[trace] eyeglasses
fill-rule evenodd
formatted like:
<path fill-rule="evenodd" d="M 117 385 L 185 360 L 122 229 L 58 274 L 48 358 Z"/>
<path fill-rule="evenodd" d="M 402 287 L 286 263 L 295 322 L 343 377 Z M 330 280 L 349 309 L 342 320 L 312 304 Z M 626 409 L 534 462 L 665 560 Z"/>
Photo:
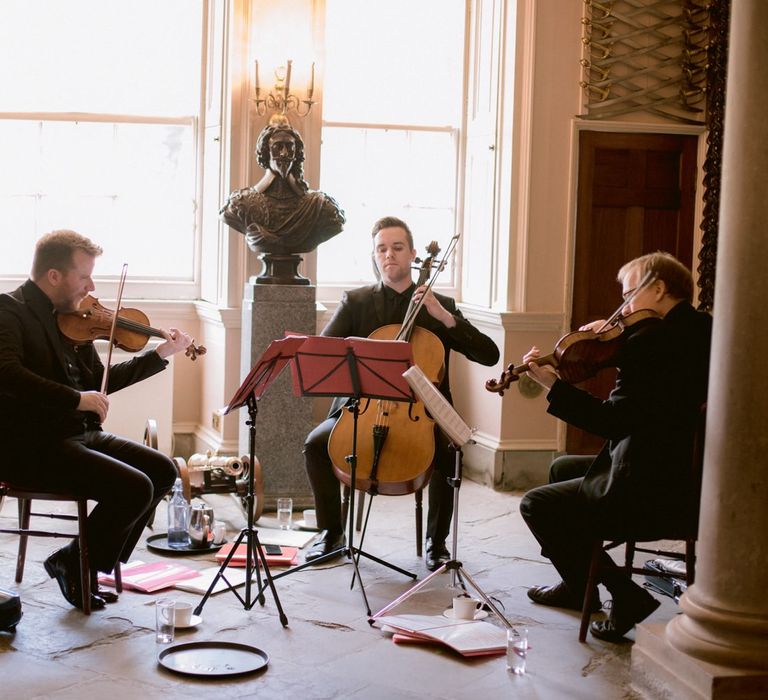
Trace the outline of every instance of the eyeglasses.
<path fill-rule="evenodd" d="M 634 294 L 637 289 L 637 287 L 630 289 L 623 293 L 622 296 L 623 300 L 626 301 Z"/>

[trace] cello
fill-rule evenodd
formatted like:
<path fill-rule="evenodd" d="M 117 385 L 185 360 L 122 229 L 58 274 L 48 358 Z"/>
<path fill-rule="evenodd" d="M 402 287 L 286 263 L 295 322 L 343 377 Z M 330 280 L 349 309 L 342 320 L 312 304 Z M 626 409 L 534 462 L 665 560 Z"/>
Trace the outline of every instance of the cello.
<path fill-rule="evenodd" d="M 358 432 L 355 488 L 373 495 L 405 495 L 419 490 L 427 484 L 431 475 L 435 447 L 434 436 L 434 422 L 420 401 L 405 402 L 368 399 L 358 417 Z M 445 372 L 443 344 L 433 332 L 415 325 L 415 320 L 424 300 L 423 294 L 418 303 L 411 301 L 401 325 L 393 324 L 382 326 L 369 335 L 369 339 L 388 340 L 405 340 L 411 343 L 414 361 L 433 383 L 439 384 Z M 351 485 L 351 469 L 347 459 L 353 442 L 354 418 L 349 411 L 343 411 L 331 433 L 328 444 L 328 450 L 336 477 L 347 486 Z M 435 264 L 434 259 L 441 249 L 434 240 L 427 248 L 428 255 L 420 264 L 417 288 L 427 284 L 430 289 L 436 278 L 436 274 L 429 277 L 435 265 L 439 273 L 445 262 Z M 450 254 L 458 238 L 454 236 L 448 249 Z"/>

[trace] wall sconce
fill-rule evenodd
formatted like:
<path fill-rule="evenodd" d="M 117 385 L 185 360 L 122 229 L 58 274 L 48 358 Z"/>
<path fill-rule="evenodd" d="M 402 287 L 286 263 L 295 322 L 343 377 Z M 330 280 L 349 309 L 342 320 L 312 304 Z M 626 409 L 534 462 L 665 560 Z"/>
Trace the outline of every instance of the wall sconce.
<path fill-rule="evenodd" d="M 315 62 L 311 66 L 311 72 L 306 94 L 306 99 L 301 100 L 295 95 L 290 93 L 291 81 L 292 60 L 288 60 L 286 65 L 275 68 L 274 72 L 275 78 L 274 91 L 269 91 L 265 97 L 260 96 L 262 92 L 259 79 L 259 69 L 258 60 L 255 60 L 255 97 L 251 98 L 255 103 L 258 116 L 264 116 L 269 109 L 275 111 L 270 118 L 270 123 L 288 123 L 287 113 L 293 110 L 300 118 L 308 115 L 315 101 L 312 100 L 314 89 Z"/>

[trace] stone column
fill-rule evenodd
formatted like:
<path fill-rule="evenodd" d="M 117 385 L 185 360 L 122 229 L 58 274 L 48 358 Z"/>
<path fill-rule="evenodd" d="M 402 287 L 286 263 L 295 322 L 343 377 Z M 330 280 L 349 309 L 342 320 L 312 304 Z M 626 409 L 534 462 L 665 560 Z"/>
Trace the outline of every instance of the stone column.
<path fill-rule="evenodd" d="M 313 498 L 304 468 L 302 448 L 305 437 L 314 425 L 312 418 L 312 399 L 293 396 L 290 365 L 267 390 L 257 406 L 255 452 L 262 468 L 266 509 L 274 508 L 276 497 L 289 496 L 294 497 L 294 510 L 312 505 Z M 315 286 L 256 284 L 254 277 L 245 286 L 242 309 L 241 380 L 245 378 L 272 340 L 282 338 L 286 331 L 309 335 L 316 334 Z M 248 413 L 245 407 L 240 409 L 242 420 L 239 433 L 240 454 L 248 454 L 249 444 Z"/>
<path fill-rule="evenodd" d="M 768 196 L 765 189 L 768 176 L 768 3 L 763 0 L 738 0 L 732 3 L 723 164 L 722 196 L 714 310 L 714 327 L 696 581 L 679 603 L 682 613 L 661 629 L 641 624 L 632 658 L 633 678 L 659 696 L 745 698 L 768 697 L 768 422 L 768 273 Z"/>

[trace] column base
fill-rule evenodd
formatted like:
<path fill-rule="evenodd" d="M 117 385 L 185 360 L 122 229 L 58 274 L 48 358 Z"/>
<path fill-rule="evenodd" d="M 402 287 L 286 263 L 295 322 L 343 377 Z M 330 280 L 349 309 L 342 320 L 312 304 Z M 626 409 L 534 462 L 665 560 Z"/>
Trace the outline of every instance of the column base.
<path fill-rule="evenodd" d="M 631 665 L 632 684 L 651 697 L 680 700 L 757 700 L 768 697 L 768 672 L 735 669 L 705 662 L 687 655 L 671 646 L 666 639 L 666 623 L 646 623 L 636 627 L 636 641 L 632 650 Z"/>

